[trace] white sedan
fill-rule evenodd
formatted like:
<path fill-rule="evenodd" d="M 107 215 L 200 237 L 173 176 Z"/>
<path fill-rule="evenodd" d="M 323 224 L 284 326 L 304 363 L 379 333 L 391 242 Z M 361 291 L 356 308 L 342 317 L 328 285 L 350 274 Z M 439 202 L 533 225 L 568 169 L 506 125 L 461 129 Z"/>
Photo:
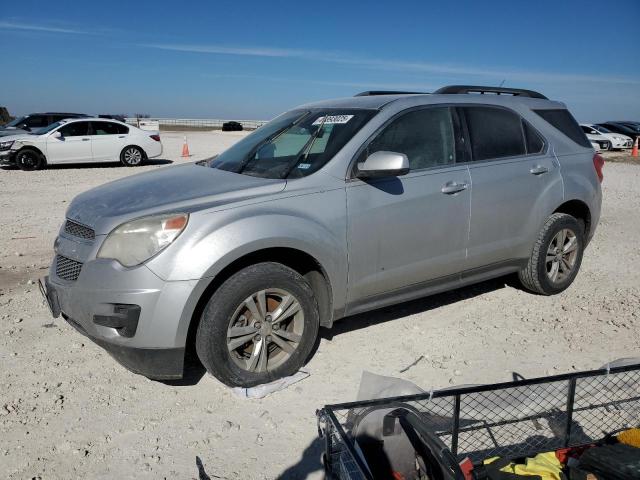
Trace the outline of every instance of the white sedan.
<path fill-rule="evenodd" d="M 608 149 L 616 149 L 631 148 L 633 145 L 633 141 L 630 137 L 617 133 L 611 131 L 601 126 L 593 124 L 581 124 L 582 129 L 590 140 L 606 140 L 610 142 Z"/>
<path fill-rule="evenodd" d="M 29 134 L 4 137 L 0 139 L 0 165 L 16 165 L 23 170 L 38 170 L 52 164 L 84 163 L 91 162 L 120 162 L 127 166 L 139 166 L 146 160 L 162 154 L 162 145 L 158 131 L 145 131 L 118 121 L 95 118 L 80 118 L 60 121 Z"/>

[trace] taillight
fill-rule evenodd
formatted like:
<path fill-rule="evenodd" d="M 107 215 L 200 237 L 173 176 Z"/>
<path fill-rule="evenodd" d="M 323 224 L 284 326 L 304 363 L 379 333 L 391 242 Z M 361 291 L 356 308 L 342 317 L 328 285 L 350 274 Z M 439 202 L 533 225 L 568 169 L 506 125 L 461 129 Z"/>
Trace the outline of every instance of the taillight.
<path fill-rule="evenodd" d="M 160 135 L 150 135 L 150 139 L 151 138 L 154 140 L 159 142 L 160 140 Z"/>
<path fill-rule="evenodd" d="M 605 162 L 603 157 L 599 154 L 596 153 L 593 158 L 593 164 L 600 182 L 604 181 L 603 180 L 603 167 Z"/>

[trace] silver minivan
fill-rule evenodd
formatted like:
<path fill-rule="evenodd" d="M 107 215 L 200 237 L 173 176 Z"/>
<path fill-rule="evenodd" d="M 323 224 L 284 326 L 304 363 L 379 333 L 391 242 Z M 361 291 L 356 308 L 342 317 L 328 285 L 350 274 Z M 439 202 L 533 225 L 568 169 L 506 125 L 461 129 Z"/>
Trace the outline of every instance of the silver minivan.
<path fill-rule="evenodd" d="M 354 97 L 308 104 L 284 113 L 211 160 L 165 168 L 115 181 L 77 196 L 70 205 L 56 242 L 53 264 L 41 287 L 55 317 L 60 315 L 131 370 L 152 378 L 169 379 L 182 376 L 186 349 L 194 345 L 199 358 L 208 371 L 229 386 L 252 386 L 292 374 L 303 365 L 312 351 L 319 330 L 344 317 L 515 272 L 526 289 L 544 296 L 559 293 L 571 284 L 578 273 L 585 248 L 594 233 L 600 215 L 603 162 L 565 106 L 530 90 L 450 85 L 430 94 L 367 92 Z"/>

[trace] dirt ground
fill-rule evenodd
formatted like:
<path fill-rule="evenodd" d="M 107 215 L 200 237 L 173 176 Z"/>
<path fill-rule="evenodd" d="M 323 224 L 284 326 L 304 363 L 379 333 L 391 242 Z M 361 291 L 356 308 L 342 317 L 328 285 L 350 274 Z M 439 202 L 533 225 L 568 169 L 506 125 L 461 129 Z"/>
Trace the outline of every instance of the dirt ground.
<path fill-rule="evenodd" d="M 0 170 L 0 468 L 3 478 L 92 478 L 197 478 L 196 456 L 200 457 L 210 479 L 321 478 L 321 442 L 317 436 L 315 410 L 325 404 L 354 400 L 362 370 L 406 378 L 427 389 L 467 383 L 482 383 L 511 380 L 513 372 L 529 377 L 598 367 L 610 360 L 637 355 L 640 332 L 640 167 L 623 154 L 605 166 L 603 214 L 596 236 L 585 254 L 582 270 L 573 286 L 557 297 L 533 296 L 515 287 L 509 279 L 501 279 L 347 319 L 322 334 L 319 346 L 307 367 L 311 377 L 263 400 L 244 400 L 195 367 L 184 382 L 168 385 L 130 373 L 61 320 L 52 321 L 34 281 L 45 274 L 52 257 L 52 245 L 68 204 L 77 193 L 110 180 L 184 161 L 180 156 L 183 133 L 163 132 L 164 155 L 149 166 L 133 169 L 117 166 L 67 166 L 39 172 Z M 189 132 L 188 137 L 193 161 L 219 152 L 237 140 L 241 134 Z M 424 359 L 403 373 L 399 372 L 423 355 Z"/>

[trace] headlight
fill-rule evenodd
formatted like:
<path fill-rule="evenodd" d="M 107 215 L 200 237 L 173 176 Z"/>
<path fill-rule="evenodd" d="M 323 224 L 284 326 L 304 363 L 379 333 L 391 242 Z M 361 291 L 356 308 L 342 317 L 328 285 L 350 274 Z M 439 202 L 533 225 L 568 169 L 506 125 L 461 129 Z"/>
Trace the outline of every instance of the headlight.
<path fill-rule="evenodd" d="M 14 141 L 7 141 L 1 142 L 0 140 L 0 150 L 7 150 L 11 148 L 14 143 Z"/>
<path fill-rule="evenodd" d="M 189 214 L 170 214 L 146 217 L 123 224 L 114 229 L 107 237 L 99 251 L 97 257 L 114 259 L 127 267 L 138 265 L 160 252 L 174 241 L 186 227 L 189 218 Z"/>

